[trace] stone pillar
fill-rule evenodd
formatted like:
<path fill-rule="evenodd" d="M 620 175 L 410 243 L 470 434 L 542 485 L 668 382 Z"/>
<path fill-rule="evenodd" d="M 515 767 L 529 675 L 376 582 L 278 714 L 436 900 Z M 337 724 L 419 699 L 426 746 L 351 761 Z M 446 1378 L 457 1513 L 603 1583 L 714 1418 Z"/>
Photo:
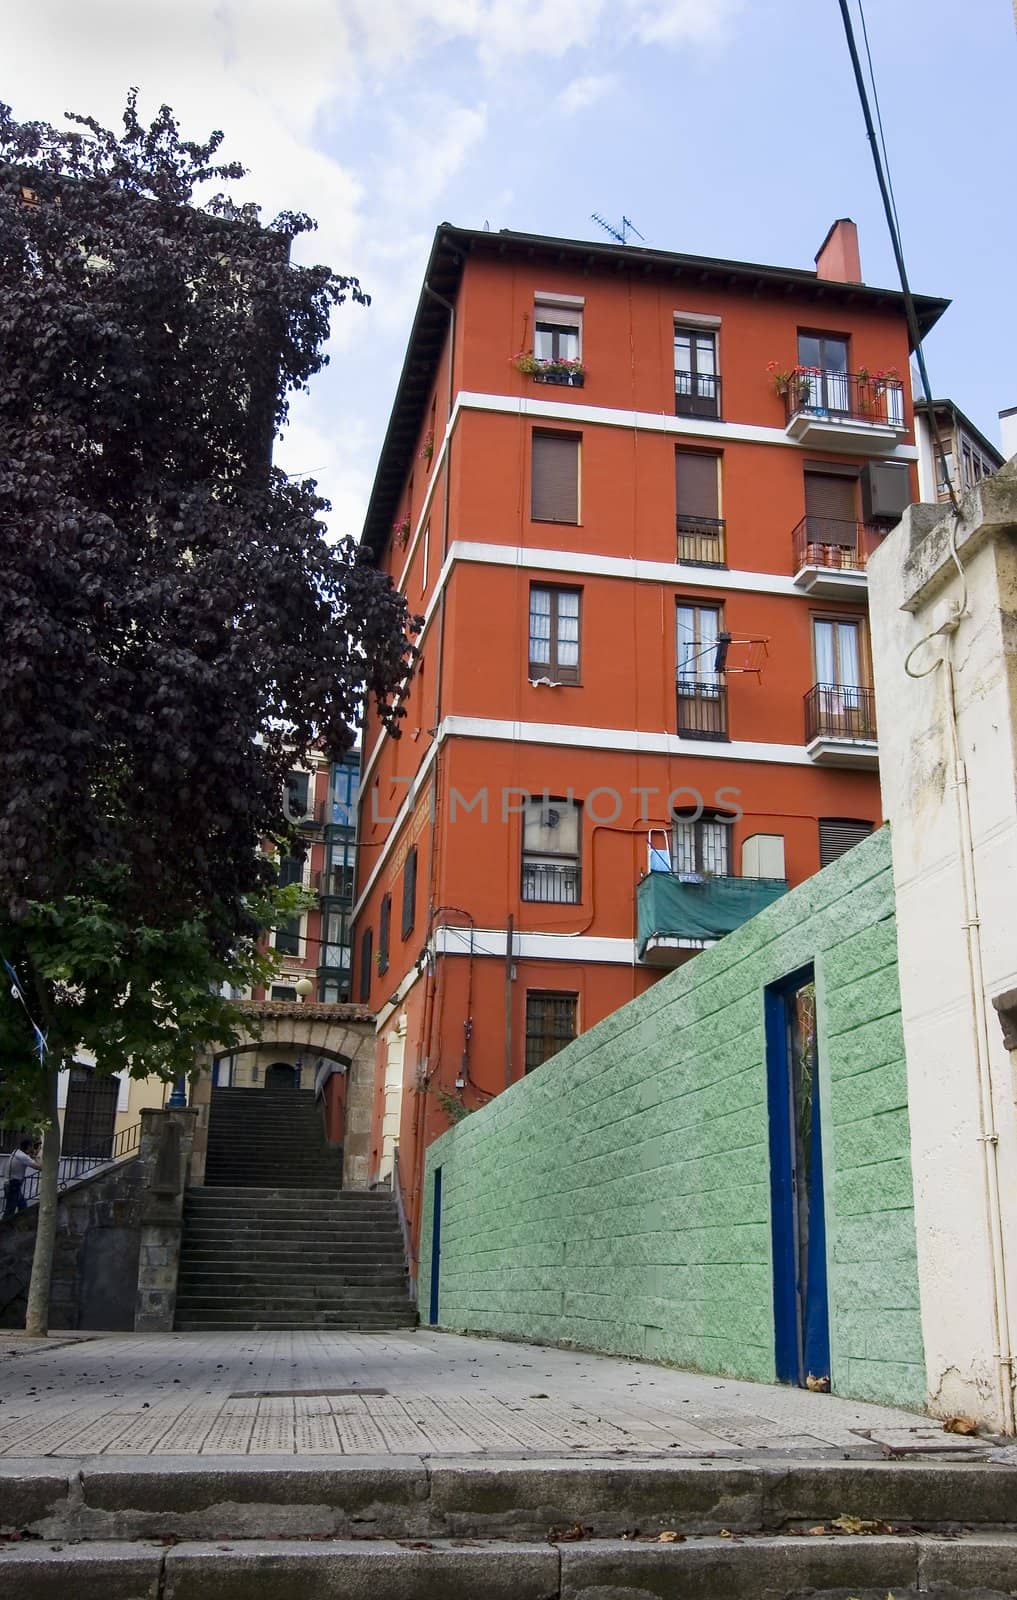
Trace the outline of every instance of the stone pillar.
<path fill-rule="evenodd" d="M 173 1329 L 182 1231 L 183 1194 L 187 1183 L 197 1114 L 192 1108 L 169 1110 L 143 1109 L 139 1158 L 142 1180 L 140 1249 L 134 1327 L 136 1332 L 167 1332 Z"/>
<path fill-rule="evenodd" d="M 930 1410 L 939 1415 L 963 1412 L 998 1430 L 1014 1429 L 1013 1361 L 1017 1330 L 1017 1119 L 1013 1065 L 993 1003 L 1017 985 L 1017 459 L 966 496 L 957 529 L 943 507 L 914 506 L 869 562 L 869 590 L 884 809 L 892 827 L 904 1040 L 907 1062 L 920 1297 Z"/>
<path fill-rule="evenodd" d="M 195 1114 L 191 1163 L 189 1182 L 194 1186 L 203 1186 L 207 1154 L 212 1088 L 212 1066 L 203 1066 L 198 1076 L 191 1081 L 189 1098 L 190 1108 Z"/>
<path fill-rule="evenodd" d="M 374 1072 L 373 1036 L 366 1032 L 358 1038 L 347 1074 L 345 1129 L 343 1157 L 343 1185 L 345 1189 L 363 1190 L 368 1187 Z"/>

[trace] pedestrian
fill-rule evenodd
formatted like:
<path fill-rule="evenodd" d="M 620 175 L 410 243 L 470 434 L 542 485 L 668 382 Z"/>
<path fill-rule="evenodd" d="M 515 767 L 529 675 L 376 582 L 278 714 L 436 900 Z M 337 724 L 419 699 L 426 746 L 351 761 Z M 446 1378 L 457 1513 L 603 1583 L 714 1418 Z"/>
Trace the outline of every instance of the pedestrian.
<path fill-rule="evenodd" d="M 18 1149 L 11 1156 L 9 1163 L 4 1217 L 8 1218 L 25 1209 L 28 1204 L 23 1194 L 24 1181 L 31 1171 L 41 1171 L 41 1164 L 38 1158 L 41 1142 L 30 1138 L 22 1139 Z"/>

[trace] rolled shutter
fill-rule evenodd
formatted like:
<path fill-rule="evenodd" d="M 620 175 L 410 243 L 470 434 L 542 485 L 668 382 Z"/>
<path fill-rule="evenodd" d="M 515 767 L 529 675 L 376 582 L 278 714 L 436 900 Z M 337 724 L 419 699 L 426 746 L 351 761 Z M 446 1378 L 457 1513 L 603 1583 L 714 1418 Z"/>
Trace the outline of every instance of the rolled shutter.
<path fill-rule="evenodd" d="M 679 517 L 718 519 L 719 510 L 718 483 L 718 460 L 717 456 L 678 450 L 676 454 L 676 480 L 677 510 Z"/>
<path fill-rule="evenodd" d="M 415 919 L 415 910 L 417 867 L 417 846 L 413 845 L 409 850 L 406 857 L 403 873 L 401 936 L 405 940 L 412 930 Z"/>
<path fill-rule="evenodd" d="M 578 522 L 579 458 L 580 435 L 538 434 L 533 435 L 531 513 L 534 520 L 574 523 Z"/>
<path fill-rule="evenodd" d="M 804 477 L 806 515 L 809 522 L 808 533 L 810 542 L 846 546 L 854 544 L 856 536 L 855 527 L 857 519 L 857 477 L 813 472 L 805 472 Z"/>
<path fill-rule="evenodd" d="M 819 819 L 820 867 L 829 865 L 870 834 L 873 830 L 873 825 L 865 821 L 838 819 Z"/>

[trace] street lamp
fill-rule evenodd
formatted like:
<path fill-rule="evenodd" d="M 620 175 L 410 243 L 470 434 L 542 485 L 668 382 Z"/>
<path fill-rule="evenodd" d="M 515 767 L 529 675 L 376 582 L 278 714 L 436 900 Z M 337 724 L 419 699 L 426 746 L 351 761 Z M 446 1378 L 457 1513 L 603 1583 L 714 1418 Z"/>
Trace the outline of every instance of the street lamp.
<path fill-rule="evenodd" d="M 314 986 L 311 980 L 306 977 L 298 979 L 294 986 L 295 991 L 301 1002 L 305 1001 L 307 996 L 312 992 Z"/>

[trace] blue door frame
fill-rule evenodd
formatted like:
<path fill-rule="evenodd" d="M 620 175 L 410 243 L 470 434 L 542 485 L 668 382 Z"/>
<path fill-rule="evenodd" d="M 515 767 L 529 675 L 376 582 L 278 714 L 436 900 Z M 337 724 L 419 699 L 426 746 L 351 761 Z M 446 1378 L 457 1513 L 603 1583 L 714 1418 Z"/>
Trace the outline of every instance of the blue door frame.
<path fill-rule="evenodd" d="M 430 1266 L 429 1311 L 428 1321 L 431 1326 L 437 1325 L 439 1312 L 442 1188 L 442 1169 L 438 1166 L 433 1173 L 431 1258 Z"/>
<path fill-rule="evenodd" d="M 765 989 L 765 1019 L 768 1093 L 775 1344 L 775 1364 L 778 1381 L 798 1385 L 830 1378 L 830 1353 L 824 1193 L 818 1053 L 813 1045 L 807 1065 L 792 1059 L 792 1007 L 795 995 L 805 985 L 815 981 L 812 966 L 803 968 Z"/>

